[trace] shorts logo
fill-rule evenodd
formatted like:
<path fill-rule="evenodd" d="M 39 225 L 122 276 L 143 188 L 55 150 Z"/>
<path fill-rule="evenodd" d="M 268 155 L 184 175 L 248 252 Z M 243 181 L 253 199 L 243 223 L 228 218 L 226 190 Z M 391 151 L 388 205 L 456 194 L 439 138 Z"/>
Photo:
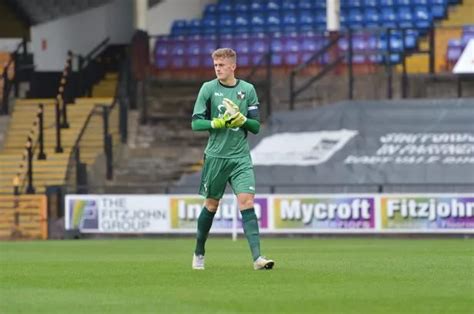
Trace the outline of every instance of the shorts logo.
<path fill-rule="evenodd" d="M 239 100 L 243 100 L 245 97 L 246 93 L 244 91 L 241 91 L 237 92 L 237 97 Z"/>
<path fill-rule="evenodd" d="M 255 189 L 252 185 L 251 187 L 250 185 L 249 190 L 255 191 Z"/>

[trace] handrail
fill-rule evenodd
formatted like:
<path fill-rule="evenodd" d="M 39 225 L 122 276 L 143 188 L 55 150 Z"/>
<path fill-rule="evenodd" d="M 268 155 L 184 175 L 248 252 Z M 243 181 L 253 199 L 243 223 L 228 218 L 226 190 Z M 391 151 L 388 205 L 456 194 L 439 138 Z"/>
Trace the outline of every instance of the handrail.
<path fill-rule="evenodd" d="M 84 68 L 86 62 L 88 62 L 96 57 L 97 56 L 93 56 L 109 43 L 110 39 L 110 37 L 107 37 L 98 44 L 88 53 L 84 56 L 80 54 L 76 54 L 73 56 L 80 57 L 78 58 L 82 59 L 83 65 Z"/>
<path fill-rule="evenodd" d="M 17 46 L 17 48 L 10 54 L 10 58 L 3 70 L 0 76 L 0 80 L 4 80 L 4 83 L 2 97 L 0 105 L 0 115 L 2 114 L 6 115 L 9 114 L 9 105 L 8 101 L 11 90 L 12 82 L 16 89 L 17 89 L 17 84 L 15 84 L 15 80 L 17 80 L 17 71 L 16 69 L 18 61 L 16 57 L 22 47 L 24 50 L 24 54 L 26 54 L 26 42 L 24 38 Z M 15 63 L 15 72 L 12 80 L 8 77 L 8 73 L 14 61 Z M 17 93 L 17 90 L 14 92 Z"/>
<path fill-rule="evenodd" d="M 19 164 L 17 170 L 16 174 L 13 179 L 14 187 L 14 193 L 18 194 L 22 192 L 24 188 L 26 183 L 26 179 L 28 178 L 29 182 L 27 189 L 27 193 L 33 193 L 34 189 L 32 185 L 32 181 L 31 174 L 27 174 L 31 169 L 32 165 L 28 165 L 27 170 L 25 167 L 25 161 L 29 156 L 30 158 L 33 156 L 37 146 L 39 138 L 38 137 L 39 134 L 37 126 L 38 126 L 40 110 L 36 115 L 31 127 L 29 131 L 29 134 L 25 143 L 25 151 L 23 152 L 22 159 Z M 26 162 L 30 163 L 31 159 Z"/>
<path fill-rule="evenodd" d="M 318 51 L 313 54 L 308 60 L 294 68 L 290 74 L 290 110 L 294 110 L 294 105 L 295 99 L 299 94 L 311 85 L 316 81 L 320 79 L 338 65 L 345 59 L 344 55 L 340 56 L 335 60 L 323 68 L 320 73 L 306 81 L 301 88 L 295 89 L 295 79 L 296 75 L 306 68 L 314 61 L 322 56 L 336 45 L 337 45 L 340 39 L 343 38 L 343 35 L 339 33 L 331 40 Z"/>

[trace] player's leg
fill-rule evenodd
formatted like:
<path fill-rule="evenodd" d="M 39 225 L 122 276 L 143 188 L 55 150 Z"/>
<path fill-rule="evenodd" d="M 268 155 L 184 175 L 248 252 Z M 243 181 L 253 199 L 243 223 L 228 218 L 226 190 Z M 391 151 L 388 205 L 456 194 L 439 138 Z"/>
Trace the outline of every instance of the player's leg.
<path fill-rule="evenodd" d="M 217 158 L 205 157 L 201 179 L 200 194 L 206 198 L 203 208 L 198 218 L 197 224 L 196 245 L 192 265 L 193 269 L 204 269 L 205 244 L 216 212 L 221 198 L 224 192 L 228 175 L 226 175 L 222 160 Z"/>
<path fill-rule="evenodd" d="M 241 213 L 243 225 L 244 233 L 248 241 L 254 263 L 254 269 L 270 269 L 274 266 L 274 261 L 265 258 L 261 256 L 260 247 L 260 241 L 258 220 L 255 212 L 254 205 L 255 183 L 255 177 L 250 157 L 248 158 L 239 160 L 237 165 L 231 174 L 230 178 L 230 182 L 235 194 L 237 195 L 238 207 Z"/>

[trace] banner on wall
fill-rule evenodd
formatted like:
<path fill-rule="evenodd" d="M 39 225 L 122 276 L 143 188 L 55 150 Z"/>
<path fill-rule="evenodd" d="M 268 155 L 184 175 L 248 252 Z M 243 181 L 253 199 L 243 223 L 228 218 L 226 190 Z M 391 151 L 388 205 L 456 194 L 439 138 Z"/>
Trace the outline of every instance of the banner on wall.
<path fill-rule="evenodd" d="M 169 197 L 170 207 L 171 231 L 190 231 L 195 232 L 197 227 L 197 220 L 203 207 L 203 201 L 202 197 L 196 196 L 188 196 L 177 195 Z M 214 218 L 212 226 L 213 232 L 228 232 L 232 229 L 234 216 L 236 213 L 237 205 L 234 196 L 226 195 L 220 202 L 218 210 Z M 269 225 L 268 208 L 268 199 L 265 197 L 256 197 L 254 204 L 255 213 L 259 221 L 260 231 L 266 231 Z M 237 228 L 242 229 L 241 215 L 239 213 L 236 218 Z"/>
<path fill-rule="evenodd" d="M 370 196 L 316 195 L 301 196 L 299 195 L 275 195 L 272 202 L 274 222 L 273 226 L 276 231 L 281 230 L 298 231 L 342 230 L 352 229 L 361 230 L 375 230 L 375 198 Z"/>
<path fill-rule="evenodd" d="M 262 233 L 391 233 L 395 232 L 426 233 L 474 233 L 474 194 L 468 194 L 320 194 L 273 194 L 269 195 L 258 195 L 255 199 L 255 210 Z M 203 198 L 193 195 L 67 195 L 65 201 L 65 229 L 89 233 L 196 233 L 197 221 L 203 205 Z M 214 219 L 211 232 L 220 233 L 242 232 L 241 216 L 237 211 L 237 204 L 234 195 L 225 195 L 221 201 Z"/>
<path fill-rule="evenodd" d="M 400 195 L 385 195 L 380 198 L 381 230 L 402 230 L 406 229 L 419 230 L 441 230 L 445 229 L 466 230 L 474 230 L 474 196 L 430 195 L 410 195 L 406 196 Z"/>
<path fill-rule="evenodd" d="M 67 195 L 65 199 L 65 230 L 78 230 L 84 233 L 157 233 L 169 231 L 169 204 L 167 196 L 151 195 Z"/>

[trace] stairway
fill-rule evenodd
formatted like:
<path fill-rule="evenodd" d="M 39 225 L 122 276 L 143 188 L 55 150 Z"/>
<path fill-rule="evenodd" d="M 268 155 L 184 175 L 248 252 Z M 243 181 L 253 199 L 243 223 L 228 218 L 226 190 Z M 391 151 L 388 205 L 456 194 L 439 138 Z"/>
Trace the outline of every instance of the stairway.
<path fill-rule="evenodd" d="M 185 174 L 196 172 L 201 168 L 203 153 L 208 136 L 208 132 L 192 132 L 191 127 L 191 117 L 195 99 L 199 90 L 200 84 L 192 83 L 184 84 L 177 82 L 152 81 L 148 87 L 148 97 L 146 101 L 148 105 L 148 125 L 138 125 L 138 112 L 131 112 L 129 126 L 129 141 L 127 147 L 123 148 L 114 168 L 114 181 L 107 182 L 106 193 L 165 193 Z"/>
<path fill-rule="evenodd" d="M 54 99 L 26 99 L 22 100 L 17 100 L 11 118 L 9 127 L 3 149 L 0 152 L 0 193 L 4 193 L 8 194 L 13 192 L 13 179 L 18 172 L 24 173 L 23 169 L 27 166 L 22 162 L 22 157 L 24 153 L 26 140 L 31 130 L 34 130 L 34 137 L 37 133 L 37 128 L 33 126 L 38 110 L 38 103 L 44 103 L 44 151 L 47 157 L 45 160 L 37 160 L 39 148 L 35 149 L 33 163 L 33 183 L 37 193 L 44 193 L 46 186 L 51 185 L 62 185 L 65 181 L 67 167 L 71 150 L 86 119 L 93 106 L 93 102 L 89 101 L 78 102 L 77 104 L 68 106 L 68 116 L 69 128 L 61 130 L 61 138 L 63 153 L 55 153 L 56 144 L 55 125 L 55 112 Z M 22 163 L 25 165 L 20 167 Z M 24 184 L 23 180 L 20 184 Z"/>

